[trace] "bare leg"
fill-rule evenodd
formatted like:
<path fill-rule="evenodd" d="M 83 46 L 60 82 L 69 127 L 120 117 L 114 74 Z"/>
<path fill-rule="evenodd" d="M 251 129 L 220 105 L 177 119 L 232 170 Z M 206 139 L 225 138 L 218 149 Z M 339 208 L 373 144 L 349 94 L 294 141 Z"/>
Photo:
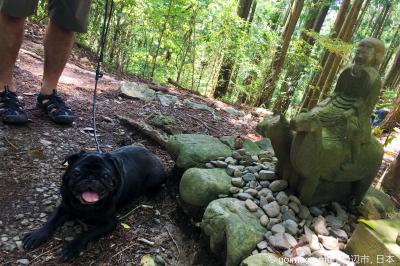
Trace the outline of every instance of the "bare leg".
<path fill-rule="evenodd" d="M 4 14 L 0 14 L 0 29 L 2 29 L 2 33 L 0 35 L 0 91 L 3 91 L 4 86 L 8 85 L 10 91 L 15 92 L 15 88 L 13 84 L 13 77 L 12 79 L 13 70 L 22 41 L 23 37 L 23 30 L 25 18 L 15 18 Z"/>
<path fill-rule="evenodd" d="M 75 33 L 71 31 L 61 28 L 51 21 L 48 25 L 44 42 L 44 46 L 45 58 L 43 80 L 41 91 L 42 94 L 47 95 L 52 94 L 53 90 L 57 88 L 58 81 L 67 62 L 72 49 L 75 37 Z"/>

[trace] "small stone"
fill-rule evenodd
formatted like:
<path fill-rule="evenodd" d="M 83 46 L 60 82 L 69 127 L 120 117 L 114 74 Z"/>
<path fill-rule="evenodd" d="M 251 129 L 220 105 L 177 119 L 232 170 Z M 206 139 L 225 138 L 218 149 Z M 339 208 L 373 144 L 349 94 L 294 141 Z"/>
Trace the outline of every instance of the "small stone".
<path fill-rule="evenodd" d="M 293 247 L 297 246 L 298 242 L 297 241 L 293 236 L 288 233 L 285 233 L 284 235 L 286 239 L 290 245 L 292 247 Z"/>
<path fill-rule="evenodd" d="M 240 178 L 232 178 L 231 182 L 232 184 L 233 185 L 237 187 L 242 187 L 244 186 L 244 182 L 242 178 L 238 177 Z"/>
<path fill-rule="evenodd" d="M 281 221 L 281 219 L 277 218 L 271 218 L 270 217 L 269 222 L 267 229 L 270 230 L 271 230 L 272 227 L 276 224 L 280 223 Z"/>
<path fill-rule="evenodd" d="M 323 214 L 323 211 L 317 207 L 313 206 L 309 208 L 310 213 L 315 217 L 319 216 Z"/>
<path fill-rule="evenodd" d="M 70 242 L 74 240 L 74 237 L 68 236 L 64 238 L 65 241 Z"/>
<path fill-rule="evenodd" d="M 273 235 L 271 231 L 267 231 L 264 235 L 264 237 L 267 241 L 269 237 Z"/>
<path fill-rule="evenodd" d="M 267 188 L 264 188 L 259 191 L 258 192 L 258 196 L 261 197 L 273 196 L 273 194 L 271 190 Z"/>
<path fill-rule="evenodd" d="M 280 207 L 282 213 L 284 213 L 288 211 L 289 209 L 289 207 L 285 205 L 284 205 Z"/>
<path fill-rule="evenodd" d="M 233 177 L 241 177 L 243 175 L 242 171 L 238 170 L 235 170 L 233 175 L 235 176 Z"/>
<path fill-rule="evenodd" d="M 250 194 L 242 192 L 243 193 L 238 193 L 237 196 L 237 198 L 242 200 L 253 199 L 253 198 Z"/>
<path fill-rule="evenodd" d="M 309 244 L 311 250 L 314 251 L 319 250 L 320 248 L 319 241 L 317 236 L 308 226 L 304 226 L 304 231 L 305 235 L 304 235 L 306 240 Z"/>
<path fill-rule="evenodd" d="M 269 220 L 268 216 L 264 214 L 264 216 L 263 214 L 260 218 L 260 222 L 262 226 L 267 227 L 269 222 Z"/>
<path fill-rule="evenodd" d="M 331 235 L 339 240 L 340 242 L 347 243 L 348 239 L 348 235 L 347 234 L 344 230 L 335 228 L 331 228 L 330 231 Z"/>
<path fill-rule="evenodd" d="M 259 206 L 252 201 L 253 200 L 247 199 L 245 202 L 245 204 L 249 211 L 253 212 L 257 211 L 259 207 L 257 207 Z"/>
<path fill-rule="evenodd" d="M 225 160 L 226 163 L 230 165 L 233 165 L 237 164 L 237 160 L 231 157 L 227 157 Z"/>
<path fill-rule="evenodd" d="M 206 163 L 205 166 L 206 168 L 211 169 L 215 168 L 215 166 L 214 165 L 210 163 Z"/>
<path fill-rule="evenodd" d="M 326 222 L 324 217 L 320 216 L 318 216 L 318 217 L 315 221 L 313 225 L 313 228 L 316 233 L 316 234 L 326 236 L 330 235 L 329 234 L 329 232 L 326 227 Z"/>
<path fill-rule="evenodd" d="M 21 259 L 17 260 L 17 263 L 19 264 L 26 265 L 27 265 L 31 262 L 27 259 Z"/>
<path fill-rule="evenodd" d="M 5 236 L 1 237 L 0 241 L 1 239 L 1 242 L 5 242 L 8 241 L 9 238 Z"/>
<path fill-rule="evenodd" d="M 269 202 L 266 197 L 259 197 L 260 201 L 259 199 L 259 203 L 260 207 L 261 207 L 269 203 Z"/>
<path fill-rule="evenodd" d="M 257 250 L 253 250 L 251 254 L 252 255 L 260 254 L 259 253 L 259 251 Z"/>
<path fill-rule="evenodd" d="M 272 202 L 262 207 L 264 211 L 265 211 L 268 216 L 268 217 L 273 218 L 277 217 L 280 213 L 280 208 L 279 204 L 275 201 Z"/>
<path fill-rule="evenodd" d="M 272 192 L 278 192 L 286 189 L 288 185 L 288 182 L 285 180 L 276 180 L 272 182 L 269 187 L 270 188 Z"/>
<path fill-rule="evenodd" d="M 345 222 L 345 221 L 342 220 L 338 217 L 331 215 L 329 215 L 325 217 L 328 227 L 329 226 L 333 228 L 342 228 Z"/>
<path fill-rule="evenodd" d="M 268 242 L 263 240 L 264 241 L 259 242 L 257 245 L 257 249 L 260 251 L 266 249 L 268 246 Z"/>
<path fill-rule="evenodd" d="M 289 202 L 289 198 L 286 194 L 286 193 L 282 191 L 278 193 L 275 198 L 276 198 L 276 201 L 281 205 L 287 205 Z"/>
<path fill-rule="evenodd" d="M 234 151 L 232 153 L 232 158 L 237 159 L 238 160 L 242 158 L 242 156 L 238 153 L 240 152 Z"/>
<path fill-rule="evenodd" d="M 284 236 L 284 234 L 283 233 L 279 233 L 274 235 L 273 235 L 268 238 L 269 244 L 270 244 L 275 248 L 281 250 L 286 250 L 290 248 L 290 245 Z"/>
<path fill-rule="evenodd" d="M 258 193 L 259 192 L 255 189 L 251 188 L 244 191 L 244 192 L 249 194 L 254 197 L 256 197 Z"/>
<path fill-rule="evenodd" d="M 294 202 L 290 202 L 288 206 L 297 214 L 299 213 L 300 209 L 299 210 L 299 206 L 298 204 Z"/>
<path fill-rule="evenodd" d="M 299 205 L 301 205 L 301 203 L 299 199 L 294 195 L 290 195 L 289 197 L 289 201 L 292 202 L 294 202 L 298 204 Z"/>
<path fill-rule="evenodd" d="M 256 180 L 256 176 L 253 174 L 251 173 L 247 173 L 243 175 L 242 178 L 245 182 L 255 181 Z"/>
<path fill-rule="evenodd" d="M 304 206 L 305 205 L 300 205 L 299 210 L 299 214 L 298 214 L 301 219 L 306 219 L 311 215 L 309 210 L 308 207 Z"/>
<path fill-rule="evenodd" d="M 307 246 L 304 246 L 296 248 L 296 252 L 297 256 L 303 257 L 307 257 L 311 255 L 312 254 L 311 249 Z"/>
<path fill-rule="evenodd" d="M 288 233 L 292 235 L 296 235 L 298 231 L 298 227 L 297 223 L 290 219 L 283 221 L 283 225 Z"/>
<path fill-rule="evenodd" d="M 230 190 L 231 195 L 232 194 L 236 194 L 239 193 L 241 189 L 237 187 L 231 187 Z"/>
<path fill-rule="evenodd" d="M 270 182 L 268 181 L 260 181 L 259 184 L 264 188 L 268 188 L 270 184 Z"/>
<path fill-rule="evenodd" d="M 273 234 L 281 233 L 285 233 L 285 227 L 281 224 L 274 224 L 276 225 L 272 226 L 271 231 Z"/>
<path fill-rule="evenodd" d="M 29 224 L 29 220 L 28 219 L 24 219 L 20 222 L 21 224 L 21 225 L 25 226 Z"/>
<path fill-rule="evenodd" d="M 297 223 L 298 221 L 299 223 L 299 220 L 294 213 L 293 210 L 289 209 L 288 211 L 282 214 L 282 219 L 285 220 L 292 220 Z"/>
<path fill-rule="evenodd" d="M 216 163 L 215 163 L 218 168 L 226 168 L 228 164 L 224 161 L 216 161 Z"/>
<path fill-rule="evenodd" d="M 258 179 L 261 180 L 271 180 L 275 178 L 275 172 L 268 170 L 261 170 L 259 173 Z"/>
<path fill-rule="evenodd" d="M 337 239 L 333 237 L 329 236 L 325 236 L 321 235 L 318 237 L 324 247 L 329 250 L 339 250 L 339 243 Z"/>

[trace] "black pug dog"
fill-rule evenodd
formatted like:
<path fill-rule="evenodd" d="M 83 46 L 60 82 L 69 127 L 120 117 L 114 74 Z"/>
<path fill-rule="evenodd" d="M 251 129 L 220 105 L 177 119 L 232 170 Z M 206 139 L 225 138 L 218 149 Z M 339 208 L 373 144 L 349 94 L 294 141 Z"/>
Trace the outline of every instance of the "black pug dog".
<path fill-rule="evenodd" d="M 86 223 L 89 229 L 65 246 L 61 253 L 61 260 L 67 261 L 79 256 L 80 252 L 84 250 L 89 242 L 96 240 L 115 229 L 117 224 L 116 210 L 124 204 L 141 194 L 151 191 L 157 190 L 166 179 L 165 171 L 159 159 L 148 150 L 141 147 L 127 146 L 110 153 L 82 152 L 71 156 L 66 159 L 68 167 L 62 178 L 61 192 L 62 202 L 50 216 L 47 222 L 40 228 L 26 235 L 23 240 L 23 247 L 28 250 L 36 248 L 52 236 L 55 230 L 69 220 L 79 219 Z"/>

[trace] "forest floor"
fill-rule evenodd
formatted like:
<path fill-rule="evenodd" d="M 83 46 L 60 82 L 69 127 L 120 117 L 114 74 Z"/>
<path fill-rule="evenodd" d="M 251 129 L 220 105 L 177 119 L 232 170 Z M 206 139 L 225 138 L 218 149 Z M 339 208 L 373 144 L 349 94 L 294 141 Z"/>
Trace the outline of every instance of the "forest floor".
<path fill-rule="evenodd" d="M 79 230 L 79 225 L 69 223 L 49 241 L 41 247 L 29 253 L 18 247 L 24 234 L 41 225 L 59 200 L 58 188 L 60 184 L 62 174 L 65 169 L 62 163 L 66 156 L 84 149 L 91 150 L 96 148 L 93 139 L 84 129 L 92 126 L 91 106 L 94 81 L 94 63 L 92 55 L 83 49 L 76 47 L 60 81 L 59 91 L 75 113 L 77 119 L 71 127 L 57 126 L 40 110 L 36 106 L 36 95 L 40 87 L 43 64 L 43 28 L 35 25 L 28 25 L 25 37 L 15 69 L 15 77 L 18 93 L 22 98 L 30 120 L 27 126 L 16 127 L 0 124 L 0 265 L 14 265 L 28 262 L 33 265 L 60 265 L 57 255 L 64 241 L 69 241 Z M 155 199 L 140 198 L 121 211 L 122 215 L 134 210 L 120 222 L 129 225 L 129 229 L 120 226 L 111 234 L 95 243 L 75 261 L 73 265 L 138 265 L 142 256 L 146 254 L 159 255 L 170 265 L 198 265 L 211 266 L 217 264 L 200 240 L 200 230 L 181 212 L 176 199 L 164 190 Z M 184 128 L 186 133 L 202 133 L 216 136 L 231 135 L 240 135 L 258 139 L 254 129 L 259 119 L 249 114 L 240 119 L 218 109 L 227 105 L 175 88 L 164 88 L 182 100 L 187 99 L 212 106 L 221 120 L 216 121 L 209 111 L 195 110 L 185 105 L 164 108 L 157 100 L 146 104 L 142 101 L 119 97 L 120 83 L 125 80 L 138 81 L 135 77 L 106 73 L 101 81 L 98 89 L 97 110 L 98 132 L 100 144 L 103 151 L 111 151 L 121 146 L 133 144 L 142 144 L 160 157 L 169 172 L 175 163 L 168 153 L 150 139 L 121 124 L 117 117 L 119 115 L 126 116 L 136 121 L 141 121 L 152 114 L 159 113 L 173 116 L 180 127 Z M 142 238 L 154 242 L 153 246 L 137 240 Z"/>
<path fill-rule="evenodd" d="M 58 126 L 51 122 L 46 115 L 36 108 L 36 97 L 41 81 L 43 62 L 43 28 L 33 25 L 28 25 L 26 35 L 15 70 L 15 76 L 19 94 L 23 99 L 30 121 L 28 125 L 22 127 L 8 126 L 0 123 L 0 265 L 13 265 L 27 263 L 34 265 L 60 265 L 57 254 L 65 241 L 69 241 L 81 229 L 77 224 L 69 223 L 44 245 L 36 250 L 27 252 L 18 247 L 24 234 L 41 225 L 59 200 L 58 188 L 65 168 L 62 163 L 66 156 L 84 149 L 92 151 L 95 147 L 93 139 L 84 129 L 92 126 L 91 106 L 94 78 L 94 66 L 93 55 L 76 46 L 60 81 L 59 91 L 74 111 L 77 117 L 76 122 L 70 127 Z M 159 255 L 170 265 L 199 265 L 210 266 L 217 265 L 201 238 L 199 228 L 182 213 L 177 200 L 164 190 L 156 198 L 150 199 L 141 197 L 121 211 L 122 215 L 129 213 L 121 222 L 131 228 L 125 228 L 121 225 L 111 234 L 94 243 L 75 261 L 73 265 L 139 265 L 143 254 Z M 99 140 L 103 151 L 111 151 L 121 146 L 133 144 L 142 144 L 160 157 L 169 172 L 175 163 L 165 150 L 148 138 L 120 123 L 118 115 L 127 116 L 136 121 L 141 121 L 153 114 L 158 113 L 174 116 L 178 124 L 188 133 L 210 134 L 217 137 L 227 135 L 241 135 L 255 140 L 261 138 L 255 132 L 255 127 L 259 120 L 248 108 L 244 117 L 238 118 L 220 110 L 226 104 L 213 100 L 198 96 L 187 91 L 175 88 L 164 88 L 181 100 L 188 99 L 213 106 L 221 120 L 216 121 L 209 111 L 195 110 L 185 105 L 164 108 L 157 100 L 146 104 L 141 101 L 119 97 L 119 86 L 122 81 L 127 80 L 141 82 L 137 78 L 125 76 L 117 73 L 106 73 L 99 86 L 97 115 Z M 385 165 L 394 159 L 390 152 L 398 152 L 398 139 L 388 146 L 389 151 L 385 159 Z M 139 239 L 149 240 L 153 245 L 146 244 Z"/>

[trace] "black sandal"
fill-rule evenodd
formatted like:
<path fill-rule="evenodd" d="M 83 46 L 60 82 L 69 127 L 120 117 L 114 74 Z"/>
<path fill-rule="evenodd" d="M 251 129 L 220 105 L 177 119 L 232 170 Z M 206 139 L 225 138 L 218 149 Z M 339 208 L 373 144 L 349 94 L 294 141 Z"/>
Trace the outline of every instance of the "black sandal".
<path fill-rule="evenodd" d="M 53 121 L 57 124 L 72 124 L 75 117 L 73 113 L 69 107 L 67 107 L 65 103 L 59 95 L 55 89 L 52 94 L 48 95 L 39 94 L 37 98 L 37 103 L 38 107 L 44 110 Z"/>
<path fill-rule="evenodd" d="M 0 114 L 2 118 L 2 121 L 6 124 L 12 124 L 21 125 L 27 123 L 28 120 L 27 115 L 23 109 L 22 105 L 17 96 L 16 93 L 9 91 L 8 87 L 6 85 L 3 92 L 0 92 Z"/>

